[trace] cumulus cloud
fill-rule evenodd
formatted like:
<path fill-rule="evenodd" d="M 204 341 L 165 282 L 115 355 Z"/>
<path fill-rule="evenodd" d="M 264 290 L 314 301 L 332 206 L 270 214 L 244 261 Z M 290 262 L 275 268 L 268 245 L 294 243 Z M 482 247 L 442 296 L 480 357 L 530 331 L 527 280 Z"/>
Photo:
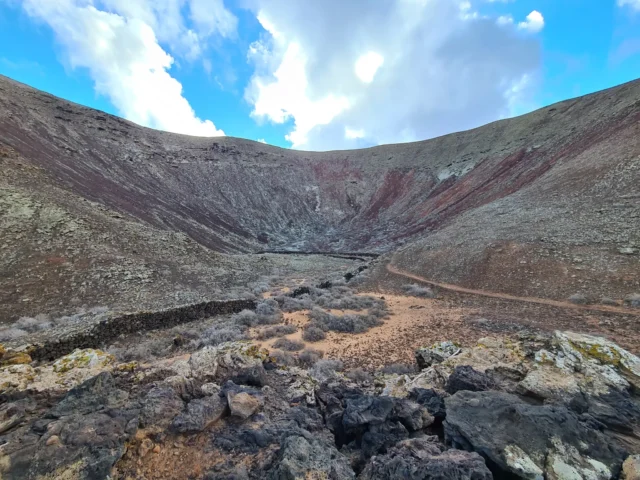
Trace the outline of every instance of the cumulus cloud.
<path fill-rule="evenodd" d="M 160 46 L 156 32 L 160 32 L 164 39 L 174 45 L 176 49 L 187 49 L 187 55 L 199 51 L 198 33 L 184 27 L 180 13 L 181 2 L 177 0 L 159 0 L 153 3 L 140 0 L 105 0 L 99 4 L 90 0 L 23 0 L 23 6 L 28 15 L 49 25 L 62 45 L 68 62 L 72 68 L 87 68 L 95 84 L 96 91 L 108 98 L 124 117 L 142 125 L 178 133 L 203 136 L 216 136 L 225 134 L 210 121 L 199 119 L 182 93 L 182 85 L 168 73 L 175 59 Z M 213 28 L 221 28 L 209 22 L 207 33 Z"/>
<path fill-rule="evenodd" d="M 640 11 L 640 0 L 617 0 L 617 2 L 618 6 L 623 7 L 627 6 L 635 10 Z"/>
<path fill-rule="evenodd" d="M 519 23 L 518 28 L 532 33 L 536 33 L 542 30 L 545 24 L 543 15 L 539 12 L 534 10 L 527 16 L 525 21 Z"/>
<path fill-rule="evenodd" d="M 476 13 L 467 0 L 398 0 L 394 2 L 372 2 L 365 0 L 309 0 L 305 2 L 291 2 L 287 0 L 254 0 L 256 15 L 266 31 L 263 38 L 251 46 L 249 58 L 255 67 L 255 73 L 246 91 L 246 97 L 253 106 L 253 117 L 279 123 L 293 124 L 288 137 L 295 148 L 318 149 L 346 148 L 384 143 L 418 140 L 476 126 L 514 113 L 518 100 L 530 92 L 540 65 L 538 41 L 513 23 L 499 25 L 496 18 L 487 18 Z M 531 13 L 527 19 L 527 33 L 540 26 L 540 17 Z"/>

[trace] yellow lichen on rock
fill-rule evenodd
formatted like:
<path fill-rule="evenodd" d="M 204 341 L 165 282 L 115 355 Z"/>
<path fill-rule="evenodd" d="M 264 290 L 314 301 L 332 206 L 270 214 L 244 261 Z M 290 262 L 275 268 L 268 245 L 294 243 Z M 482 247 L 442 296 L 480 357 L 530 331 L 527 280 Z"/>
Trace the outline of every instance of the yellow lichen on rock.
<path fill-rule="evenodd" d="M 114 356 L 100 350 L 90 349 L 77 350 L 61 358 L 53 364 L 53 370 L 58 373 L 64 373 L 70 370 L 78 368 L 92 368 L 109 365 L 115 362 L 115 358 Z"/>
<path fill-rule="evenodd" d="M 32 358 L 25 352 L 9 351 L 5 351 L 0 361 L 0 367 L 5 367 L 15 365 L 29 364 L 32 362 Z"/>

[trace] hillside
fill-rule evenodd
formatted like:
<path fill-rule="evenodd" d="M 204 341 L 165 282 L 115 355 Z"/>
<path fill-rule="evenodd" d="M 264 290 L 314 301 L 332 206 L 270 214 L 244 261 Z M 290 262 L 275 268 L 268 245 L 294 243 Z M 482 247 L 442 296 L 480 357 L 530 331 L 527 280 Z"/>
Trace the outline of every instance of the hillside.
<path fill-rule="evenodd" d="M 120 279 L 154 283 L 149 289 L 162 297 L 186 289 L 185 300 L 259 280 L 254 252 L 278 250 L 385 253 L 399 267 L 433 280 L 521 295 L 562 298 L 574 293 L 621 298 L 638 290 L 640 234 L 640 81 L 548 107 L 518 118 L 499 121 L 480 128 L 417 143 L 383 146 L 355 151 L 307 152 L 288 150 L 236 138 L 198 138 L 155 131 L 48 95 L 0 76 L 0 124 L 2 271 L 0 291 L 1 314 L 12 317 L 64 302 L 102 299 L 96 292 L 116 289 Z M 306 260 L 276 257 L 264 273 L 284 263 L 282 275 L 294 275 Z M 51 287 L 50 302 L 35 301 L 44 280 Z M 325 271 L 344 270 L 347 266 L 328 264 Z M 126 290 L 103 300 L 127 297 Z M 108 267 L 98 266 L 100 257 Z"/>

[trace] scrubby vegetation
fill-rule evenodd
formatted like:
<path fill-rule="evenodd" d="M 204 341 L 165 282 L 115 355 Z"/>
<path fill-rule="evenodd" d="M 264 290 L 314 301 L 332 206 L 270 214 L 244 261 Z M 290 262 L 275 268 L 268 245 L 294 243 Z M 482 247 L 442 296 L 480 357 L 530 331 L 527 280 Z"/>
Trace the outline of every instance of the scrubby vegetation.
<path fill-rule="evenodd" d="M 282 337 L 296 332 L 297 328 L 292 325 L 279 325 L 267 328 L 257 333 L 257 337 L 262 340 L 277 337 Z"/>
<path fill-rule="evenodd" d="M 204 331 L 199 342 L 199 347 L 210 345 L 214 346 L 223 343 L 232 341 L 243 340 L 247 338 L 246 329 L 241 326 L 231 325 L 220 328 L 216 326 L 210 328 Z"/>
<path fill-rule="evenodd" d="M 425 287 L 415 284 L 409 284 L 403 286 L 403 291 L 408 295 L 421 298 L 435 298 L 436 296 L 431 288 Z"/>
<path fill-rule="evenodd" d="M 323 331 L 332 331 L 344 333 L 363 333 L 373 327 L 383 325 L 381 319 L 376 315 L 371 313 L 367 314 L 355 314 L 335 315 L 317 307 L 308 314 L 311 322 L 307 328 L 315 327 Z"/>
<path fill-rule="evenodd" d="M 369 373 L 361 368 L 357 368 L 349 371 L 344 374 L 349 379 L 357 383 L 373 383 L 373 376 Z"/>
<path fill-rule="evenodd" d="M 301 366 L 305 368 L 309 368 L 316 364 L 320 360 L 321 360 L 324 354 L 320 351 L 312 349 L 306 349 L 298 354 L 298 360 Z"/>
<path fill-rule="evenodd" d="M 55 317 L 44 314 L 39 314 L 34 317 L 22 317 L 10 325 L 5 328 L 0 329 L 0 341 L 12 341 L 29 334 L 38 332 L 63 325 L 76 324 L 87 321 L 99 321 L 107 318 L 109 310 L 107 307 L 94 307 L 89 309 L 84 308 L 80 308 L 75 314 Z"/>
<path fill-rule="evenodd" d="M 344 367 L 343 363 L 338 360 L 334 360 L 324 359 L 322 360 L 318 360 L 309 371 L 312 376 L 317 380 L 321 382 L 326 381 L 326 380 L 335 376 L 336 371 L 342 371 Z"/>
<path fill-rule="evenodd" d="M 299 341 L 293 340 L 286 338 L 279 338 L 275 343 L 274 341 L 273 347 L 279 349 L 287 351 L 301 351 L 304 347 L 304 343 Z"/>
<path fill-rule="evenodd" d="M 302 336 L 303 340 L 310 342 L 317 342 L 325 339 L 326 335 L 323 330 L 313 325 L 308 325 L 304 330 Z"/>

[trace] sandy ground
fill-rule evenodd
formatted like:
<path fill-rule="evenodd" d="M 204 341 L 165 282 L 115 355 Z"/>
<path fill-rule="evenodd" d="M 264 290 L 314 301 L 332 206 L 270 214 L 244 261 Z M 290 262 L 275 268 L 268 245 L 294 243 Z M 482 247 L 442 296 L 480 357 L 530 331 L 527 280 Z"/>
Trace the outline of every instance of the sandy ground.
<path fill-rule="evenodd" d="M 466 328 L 463 319 L 476 313 L 473 308 L 454 307 L 441 300 L 436 300 L 384 294 L 384 297 L 391 313 L 390 317 L 382 326 L 373 328 L 363 334 L 353 334 L 328 332 L 325 340 L 312 343 L 306 341 L 306 346 L 324 352 L 326 358 L 335 358 L 344 361 L 347 366 L 373 369 L 395 363 L 414 363 L 413 352 L 415 348 L 436 342 L 455 338 L 461 344 L 473 344 L 482 336 L 482 332 Z M 301 341 L 302 327 L 308 322 L 307 311 L 285 313 L 284 323 L 296 325 L 300 329 L 295 333 L 285 337 Z M 262 341 L 254 340 L 258 345 L 271 349 L 277 338 Z M 349 311 L 331 311 L 335 314 L 357 313 Z M 367 295 L 380 297 L 380 293 L 361 293 Z"/>

